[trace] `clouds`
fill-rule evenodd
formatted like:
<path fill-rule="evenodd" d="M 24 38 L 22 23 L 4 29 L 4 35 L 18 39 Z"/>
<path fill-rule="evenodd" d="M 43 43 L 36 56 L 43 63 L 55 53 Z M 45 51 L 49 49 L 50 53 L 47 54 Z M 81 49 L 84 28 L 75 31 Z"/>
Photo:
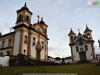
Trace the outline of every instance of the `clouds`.
<path fill-rule="evenodd" d="M 55 46 L 51 45 L 51 47 L 49 44 L 49 55 L 51 55 L 55 57 L 59 56 L 60 57 L 66 57 L 71 55 L 70 48 L 68 44 L 69 44 L 68 35 L 67 33 L 66 35 L 65 35 L 60 39 L 58 43 L 55 42 L 56 45 Z"/>
<path fill-rule="evenodd" d="M 91 30 L 92 28 L 93 37 L 96 42 L 93 44 L 97 45 L 97 39 L 99 39 L 100 35 L 96 33 L 99 33 L 100 24 L 99 19 L 100 21 L 100 16 L 99 11 L 100 13 L 100 7 L 88 7 L 87 4 L 88 1 L 86 0 L 53 0 L 23 0 L 19 2 L 18 0 L 12 0 L 8 1 L 4 0 L 0 0 L 0 3 L 3 3 L 0 6 L 1 11 L 0 14 L 0 30 L 4 32 L 5 33 L 9 32 L 9 28 L 15 26 L 16 19 L 17 17 L 16 10 L 21 9 L 19 8 L 23 7 L 25 2 L 27 3 L 27 8 L 28 6 L 29 10 L 33 12 L 32 19 L 31 24 L 32 22 L 32 24 L 37 22 L 37 15 L 40 15 L 40 17 L 43 17 L 45 22 L 48 26 L 48 33 L 49 43 L 48 48 L 49 46 L 49 53 L 50 55 L 56 57 L 54 56 L 58 56 L 65 57 L 71 55 L 70 50 L 69 43 L 69 39 L 68 34 L 70 30 L 70 28 L 71 26 L 73 30 L 75 33 L 79 33 L 78 32 L 77 28 L 78 30 L 79 28 L 82 34 L 85 29 L 86 25 L 86 23 Z"/>

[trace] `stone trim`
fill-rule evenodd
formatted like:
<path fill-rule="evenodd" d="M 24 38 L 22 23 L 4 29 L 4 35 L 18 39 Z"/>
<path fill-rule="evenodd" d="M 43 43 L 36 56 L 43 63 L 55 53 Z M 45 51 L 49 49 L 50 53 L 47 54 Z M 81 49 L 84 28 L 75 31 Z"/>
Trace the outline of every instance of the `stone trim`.
<path fill-rule="evenodd" d="M 12 46 L 11 52 L 12 50 L 11 55 L 13 55 L 14 48 L 15 36 L 14 34 Z"/>
<path fill-rule="evenodd" d="M 92 30 L 85 30 L 84 33 L 86 33 L 88 31 L 92 32 Z"/>
<path fill-rule="evenodd" d="M 91 43 L 92 48 L 93 58 L 94 60 L 95 58 L 95 54 L 93 44 L 95 43 Z"/>
<path fill-rule="evenodd" d="M 18 25 L 12 28 L 15 29 L 19 28 L 24 27 L 29 30 L 31 30 L 37 33 L 38 35 L 38 33 L 42 36 L 48 40 L 50 39 L 46 37 L 48 36 L 43 35 L 41 32 L 39 32 L 33 28 L 25 25 L 26 24 L 22 24 Z M 31 25 L 31 24 L 30 23 L 30 25 Z"/>
<path fill-rule="evenodd" d="M 20 32 L 20 39 L 19 50 L 19 54 L 22 54 L 22 52 L 23 40 L 24 36 L 23 38 L 24 34 L 23 36 L 24 32 L 23 30 L 20 30 L 21 34 Z"/>
<path fill-rule="evenodd" d="M 70 47 L 71 49 L 72 61 L 73 63 L 74 61 L 73 54 L 73 50 L 71 45 Z"/>
<path fill-rule="evenodd" d="M 12 33 L 5 34 L 0 36 L 0 40 L 1 39 L 8 36 L 15 34 L 15 32 L 10 32 Z"/>
<path fill-rule="evenodd" d="M 12 48 L 12 46 L 9 47 L 1 48 L 0 51 L 3 50 Z"/>
<path fill-rule="evenodd" d="M 31 56 L 31 48 L 32 38 L 31 40 L 32 33 L 30 31 L 28 34 L 28 39 L 27 50 L 27 54 L 30 58 Z"/>
<path fill-rule="evenodd" d="M 21 9 L 17 10 L 17 14 L 18 13 L 24 10 L 27 11 L 32 15 L 32 12 L 30 11 L 29 10 L 26 6 L 26 9 L 22 7 Z"/>

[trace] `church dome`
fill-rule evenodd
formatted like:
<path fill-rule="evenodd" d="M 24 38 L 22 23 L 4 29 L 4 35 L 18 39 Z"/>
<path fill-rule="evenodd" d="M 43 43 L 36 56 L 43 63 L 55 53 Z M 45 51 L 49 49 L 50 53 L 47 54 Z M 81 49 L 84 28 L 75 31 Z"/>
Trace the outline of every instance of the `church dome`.
<path fill-rule="evenodd" d="M 41 18 L 40 24 L 45 24 L 45 21 L 44 23 L 43 18 Z"/>
<path fill-rule="evenodd" d="M 81 35 L 82 35 L 79 31 L 78 36 Z"/>

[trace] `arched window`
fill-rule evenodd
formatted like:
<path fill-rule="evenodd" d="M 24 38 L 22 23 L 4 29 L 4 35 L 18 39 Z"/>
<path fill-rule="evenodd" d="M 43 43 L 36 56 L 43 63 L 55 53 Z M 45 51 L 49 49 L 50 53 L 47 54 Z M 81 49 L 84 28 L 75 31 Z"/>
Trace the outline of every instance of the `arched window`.
<path fill-rule="evenodd" d="M 87 51 L 88 50 L 88 46 L 86 44 L 85 46 L 85 50 Z"/>
<path fill-rule="evenodd" d="M 19 21 L 18 19 L 19 23 L 22 19 L 22 15 L 20 13 L 19 17 Z"/>
<path fill-rule="evenodd" d="M 33 44 L 35 47 L 35 42 L 36 38 L 34 36 L 33 38 Z"/>
<path fill-rule="evenodd" d="M 90 34 L 88 32 L 87 37 L 90 38 Z"/>
<path fill-rule="evenodd" d="M 10 56 L 10 51 L 7 51 L 7 56 Z"/>
<path fill-rule="evenodd" d="M 75 41 L 76 37 L 76 35 L 74 38 Z"/>
<path fill-rule="evenodd" d="M 46 44 L 45 46 L 45 52 L 46 50 Z"/>
<path fill-rule="evenodd" d="M 9 39 L 8 42 L 8 46 L 11 46 L 12 40 L 13 39 Z"/>
<path fill-rule="evenodd" d="M 47 31 L 45 28 L 45 33 L 46 35 Z"/>
<path fill-rule="evenodd" d="M 26 18 L 26 21 L 29 22 L 29 16 L 27 14 Z"/>
<path fill-rule="evenodd" d="M 73 36 L 71 36 L 71 42 L 73 40 Z"/>
<path fill-rule="evenodd" d="M 2 49 L 4 47 L 5 43 L 5 41 L 2 41 Z"/>
<path fill-rule="evenodd" d="M 78 46 L 76 46 L 76 52 L 80 51 L 79 50 Z"/>
<path fill-rule="evenodd" d="M 42 48 L 44 48 L 44 42 L 42 40 Z"/>
<path fill-rule="evenodd" d="M 27 43 L 27 35 L 25 35 L 24 42 L 25 43 Z"/>

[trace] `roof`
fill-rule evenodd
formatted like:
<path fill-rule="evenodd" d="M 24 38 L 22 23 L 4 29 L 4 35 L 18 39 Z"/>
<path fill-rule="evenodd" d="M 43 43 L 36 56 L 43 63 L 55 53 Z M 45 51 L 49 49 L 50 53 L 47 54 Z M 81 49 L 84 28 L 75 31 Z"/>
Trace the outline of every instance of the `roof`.
<path fill-rule="evenodd" d="M 71 56 L 67 57 L 64 59 L 71 59 Z"/>
<path fill-rule="evenodd" d="M 81 35 L 82 35 L 79 31 L 78 36 Z"/>
<path fill-rule="evenodd" d="M 56 57 L 55 60 L 61 60 L 61 58 L 60 57 Z"/>
<path fill-rule="evenodd" d="M 84 32 L 85 33 L 87 31 L 91 31 L 91 32 L 93 31 L 89 29 L 86 23 L 86 28 Z"/>
<path fill-rule="evenodd" d="M 72 29 L 72 27 L 68 35 L 73 34 L 75 34 Z"/>
<path fill-rule="evenodd" d="M 23 10 L 27 10 L 32 16 L 32 12 L 27 8 L 29 7 L 26 7 L 26 1 L 25 4 L 21 9 L 17 10 L 17 13 Z"/>

